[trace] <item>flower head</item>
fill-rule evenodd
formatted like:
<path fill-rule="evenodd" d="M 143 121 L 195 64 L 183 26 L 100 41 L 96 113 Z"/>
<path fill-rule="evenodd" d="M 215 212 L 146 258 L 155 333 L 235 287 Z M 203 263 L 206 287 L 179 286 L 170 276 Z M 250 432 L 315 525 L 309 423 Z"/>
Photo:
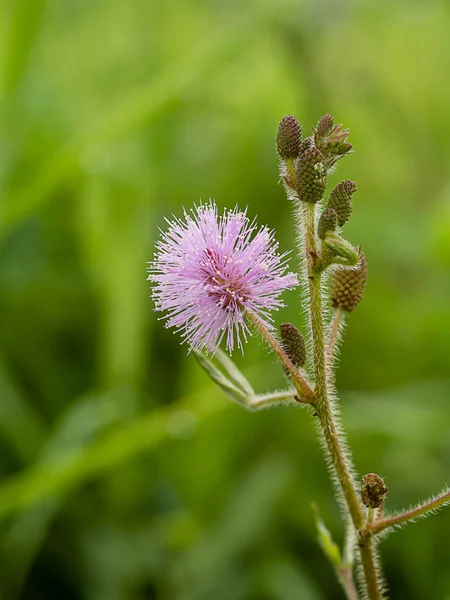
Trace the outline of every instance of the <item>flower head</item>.
<path fill-rule="evenodd" d="M 241 333 L 245 341 L 250 331 L 244 319 L 246 311 L 256 314 L 268 328 L 272 328 L 270 312 L 283 306 L 280 296 L 283 290 L 293 288 L 298 284 L 294 273 L 285 273 L 287 268 L 285 256 L 277 253 L 278 244 L 274 238 L 274 233 L 263 227 L 257 231 L 256 222 L 250 223 L 246 213 L 235 210 L 224 211 L 220 217 L 215 203 L 209 203 L 184 214 L 184 221 L 177 219 L 168 222 L 169 228 L 158 242 L 154 260 L 150 264 L 148 279 L 154 283 L 152 294 L 157 311 L 165 311 L 166 327 L 176 327 L 192 349 L 214 351 L 225 336 L 227 350 L 232 351 L 235 345 L 242 348 Z"/>

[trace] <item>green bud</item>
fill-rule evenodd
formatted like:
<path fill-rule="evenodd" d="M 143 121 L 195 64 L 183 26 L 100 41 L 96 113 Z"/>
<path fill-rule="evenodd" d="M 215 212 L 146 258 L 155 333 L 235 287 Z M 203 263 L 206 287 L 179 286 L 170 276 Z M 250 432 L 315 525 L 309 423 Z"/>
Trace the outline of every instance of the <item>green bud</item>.
<path fill-rule="evenodd" d="M 352 244 L 337 234 L 329 231 L 325 234 L 324 244 L 331 255 L 331 257 L 340 257 L 342 261 L 335 261 L 331 260 L 330 262 L 338 262 L 353 266 L 357 265 L 360 257 L 359 250 L 354 248 Z"/>
<path fill-rule="evenodd" d="M 341 228 L 349 219 L 352 212 L 352 203 L 351 201 L 352 195 L 357 189 L 356 184 L 350 180 L 346 180 L 336 186 L 331 193 L 327 204 L 327 208 L 332 208 L 337 212 L 338 224 Z"/>
<path fill-rule="evenodd" d="M 322 214 L 319 220 L 318 225 L 318 234 L 320 239 L 324 240 L 327 232 L 332 232 L 336 229 L 338 220 L 337 213 L 333 208 L 327 207 Z"/>
<path fill-rule="evenodd" d="M 353 267 L 344 266 L 336 268 L 333 277 L 331 292 L 332 303 L 334 308 L 340 307 L 349 312 L 353 311 L 362 299 L 366 284 L 367 278 L 367 262 L 364 254 L 360 250 L 360 258 L 358 264 Z"/>
<path fill-rule="evenodd" d="M 301 136 L 301 126 L 295 117 L 291 115 L 286 115 L 281 121 L 278 128 L 276 140 L 276 145 L 279 156 L 283 159 L 295 158 L 299 156 L 300 152 Z"/>
<path fill-rule="evenodd" d="M 313 146 L 304 151 L 296 161 L 296 188 L 299 200 L 310 203 L 316 203 L 322 199 L 326 186 L 326 176 L 327 170 L 323 162 L 323 156 L 319 150 Z"/>
<path fill-rule="evenodd" d="M 386 496 L 388 490 L 382 478 L 378 475 L 374 473 L 369 473 L 362 478 L 361 498 L 364 505 L 368 508 L 379 508 L 384 504 Z"/>
<path fill-rule="evenodd" d="M 351 143 L 347 142 L 343 142 L 336 145 L 337 154 L 343 155 L 349 153 L 353 147 Z"/>
<path fill-rule="evenodd" d="M 281 343 L 283 348 L 291 361 L 296 367 L 303 366 L 306 360 L 306 346 L 304 338 L 300 331 L 291 323 L 285 323 L 280 326 Z"/>

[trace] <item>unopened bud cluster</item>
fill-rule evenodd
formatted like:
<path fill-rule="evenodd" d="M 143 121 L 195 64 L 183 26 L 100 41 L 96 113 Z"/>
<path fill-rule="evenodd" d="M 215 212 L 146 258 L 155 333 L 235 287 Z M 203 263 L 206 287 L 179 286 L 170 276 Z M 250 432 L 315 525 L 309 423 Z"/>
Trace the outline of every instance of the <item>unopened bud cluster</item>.
<path fill-rule="evenodd" d="M 352 146 L 347 140 L 350 131 L 339 124 L 335 126 L 333 117 L 327 113 L 320 118 L 311 135 L 302 139 L 302 129 L 295 116 L 289 115 L 281 120 L 277 134 L 277 149 L 282 163 L 281 172 L 287 188 L 289 197 L 294 198 L 303 203 L 320 207 L 316 231 L 319 254 L 313 260 L 313 267 L 317 270 L 323 270 L 331 265 L 340 265 L 335 269 L 332 287 L 332 303 L 335 308 L 340 307 L 349 312 L 355 309 L 362 297 L 367 277 L 367 267 L 364 255 L 342 236 L 341 230 L 351 217 L 352 211 L 352 196 L 357 190 L 356 184 L 350 180 L 343 181 L 334 187 L 326 201 L 324 200 L 328 174 L 336 162 L 351 151 Z"/>
<path fill-rule="evenodd" d="M 284 164 L 284 171 L 282 175 L 288 187 L 295 190 L 299 200 L 310 203 L 316 203 L 321 200 L 325 191 L 327 174 L 329 170 L 336 162 L 351 150 L 352 145 L 346 141 L 350 130 L 343 129 L 341 125 L 334 125 L 334 121 L 331 115 L 327 114 L 322 117 L 311 135 L 302 140 L 302 129 L 296 118 L 292 115 L 288 115 L 281 120 L 277 132 L 276 143 L 277 151 Z M 295 160 L 295 176 L 290 167 Z"/>

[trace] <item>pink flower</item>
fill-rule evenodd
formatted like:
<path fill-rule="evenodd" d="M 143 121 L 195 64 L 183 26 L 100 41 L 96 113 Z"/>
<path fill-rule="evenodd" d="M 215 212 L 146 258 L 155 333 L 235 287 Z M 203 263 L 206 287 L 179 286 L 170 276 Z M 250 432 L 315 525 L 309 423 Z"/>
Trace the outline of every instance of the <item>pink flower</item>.
<path fill-rule="evenodd" d="M 214 351 L 226 335 L 226 348 L 231 352 L 235 345 L 242 348 L 241 333 L 245 341 L 250 331 L 244 319 L 246 310 L 259 317 L 267 327 L 273 329 L 270 313 L 283 305 L 280 296 L 284 290 L 293 288 L 298 284 L 294 273 L 286 273 L 286 255 L 277 254 L 278 243 L 274 240 L 274 233 L 263 227 L 258 232 L 255 222 L 251 223 L 245 213 L 237 210 L 225 211 L 219 216 L 215 203 L 209 203 L 184 214 L 184 221 L 175 218 L 172 222 L 168 221 L 169 228 L 158 242 L 154 260 L 150 264 L 148 279 L 154 283 L 152 294 L 155 304 L 155 310 L 165 312 L 166 326 L 177 328 L 192 349 Z"/>

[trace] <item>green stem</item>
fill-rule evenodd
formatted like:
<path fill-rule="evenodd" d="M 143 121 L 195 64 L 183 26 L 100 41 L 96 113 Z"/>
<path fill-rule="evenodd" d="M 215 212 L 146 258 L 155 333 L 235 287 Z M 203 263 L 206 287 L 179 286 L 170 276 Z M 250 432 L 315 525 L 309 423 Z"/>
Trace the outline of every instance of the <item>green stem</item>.
<path fill-rule="evenodd" d="M 317 256 L 315 242 L 315 205 L 309 204 L 306 208 L 306 248 L 310 301 L 310 321 L 313 346 L 315 382 L 316 413 L 319 419 L 327 450 L 356 531 L 361 530 L 364 526 L 364 514 L 359 500 L 348 457 L 344 451 L 345 441 L 342 434 L 337 428 L 336 419 L 329 396 L 327 382 L 325 355 L 325 347 L 321 277 L 321 271 L 315 269 L 315 262 Z M 360 542 L 360 551 L 369 600 L 381 600 L 381 592 L 378 580 L 374 551 L 370 539 Z"/>
<path fill-rule="evenodd" d="M 288 181 L 289 185 L 292 189 L 295 189 L 296 184 L 295 163 L 295 159 L 291 158 L 287 158 L 285 162 L 288 177 Z"/>
<path fill-rule="evenodd" d="M 266 407 L 277 403 L 294 401 L 296 396 L 294 390 L 287 390 L 283 392 L 277 392 L 265 394 L 256 395 L 250 398 L 247 403 L 248 408 L 253 409 L 257 409 Z"/>

